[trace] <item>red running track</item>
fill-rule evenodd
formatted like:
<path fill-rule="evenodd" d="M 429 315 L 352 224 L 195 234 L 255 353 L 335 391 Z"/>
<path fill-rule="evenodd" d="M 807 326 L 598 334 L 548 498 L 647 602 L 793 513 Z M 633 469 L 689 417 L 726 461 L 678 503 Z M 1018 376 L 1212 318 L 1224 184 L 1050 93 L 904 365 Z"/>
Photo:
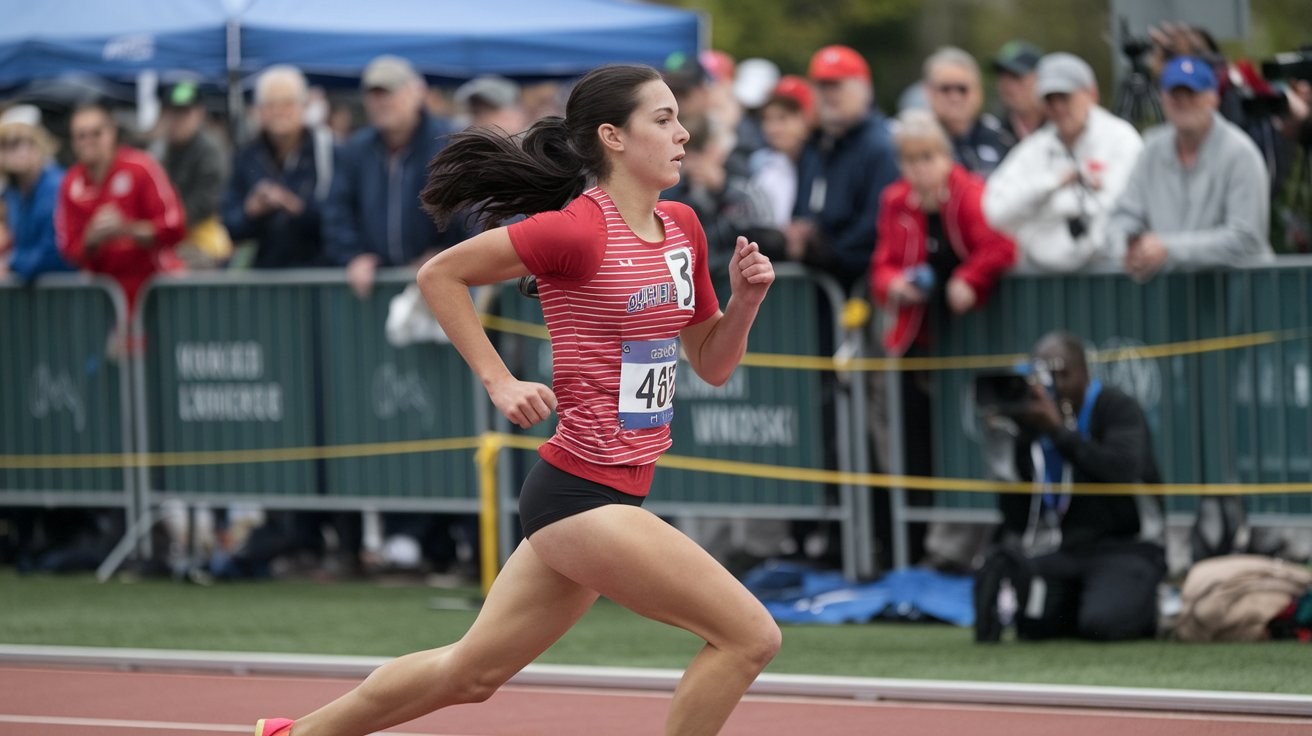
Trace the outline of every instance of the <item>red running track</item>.
<path fill-rule="evenodd" d="M 249 734 L 256 718 L 305 713 L 355 686 L 356 680 L 315 678 L 97 671 L 10 666 L 0 668 L 0 734 L 7 736 L 84 736 Z M 836 699 L 751 696 L 741 704 L 722 733 L 726 736 L 1081 736 L 1305 736 L 1312 734 L 1312 719 L 972 705 L 916 704 L 886 701 L 870 703 Z M 390 734 L 458 736 L 658 736 L 670 698 L 669 693 L 510 686 L 484 704 L 453 707 L 394 729 Z"/>

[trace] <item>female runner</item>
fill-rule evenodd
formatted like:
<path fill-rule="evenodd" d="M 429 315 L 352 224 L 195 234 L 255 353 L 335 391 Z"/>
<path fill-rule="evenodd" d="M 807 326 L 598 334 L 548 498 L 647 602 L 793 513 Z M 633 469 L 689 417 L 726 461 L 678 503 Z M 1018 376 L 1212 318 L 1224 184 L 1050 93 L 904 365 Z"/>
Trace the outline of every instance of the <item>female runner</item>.
<path fill-rule="evenodd" d="M 260 720 L 255 736 L 337 736 L 370 734 L 451 705 L 483 701 L 555 642 L 603 595 L 646 617 L 686 629 L 705 640 L 676 689 L 664 729 L 671 736 L 715 734 L 780 645 L 780 631 L 759 601 L 698 545 L 642 507 L 657 457 L 668 447 L 676 366 L 681 352 L 700 377 L 717 386 L 727 380 L 745 351 L 748 332 L 775 274 L 769 259 L 740 237 L 730 265 L 731 299 L 721 312 L 707 272 L 705 236 L 690 208 L 659 200 L 659 193 L 678 181 L 687 132 L 678 121 L 675 97 L 653 68 L 611 65 L 591 72 L 575 86 L 563 117 L 536 122 L 519 143 L 494 131 L 473 129 L 456 135 L 431 164 L 423 205 L 440 221 L 475 205 L 493 222 L 521 213 L 541 213 L 521 222 L 489 230 L 443 252 L 421 267 L 417 280 L 432 310 L 501 413 L 525 429 L 558 412 L 558 426 L 522 487 L 519 510 L 526 537 L 507 561 L 470 630 L 455 644 L 402 657 L 377 669 L 358 688 L 304 718 Z M 509 372 L 479 322 L 467 289 L 529 275 L 536 277 L 553 349 L 553 387 L 518 380 Z"/>

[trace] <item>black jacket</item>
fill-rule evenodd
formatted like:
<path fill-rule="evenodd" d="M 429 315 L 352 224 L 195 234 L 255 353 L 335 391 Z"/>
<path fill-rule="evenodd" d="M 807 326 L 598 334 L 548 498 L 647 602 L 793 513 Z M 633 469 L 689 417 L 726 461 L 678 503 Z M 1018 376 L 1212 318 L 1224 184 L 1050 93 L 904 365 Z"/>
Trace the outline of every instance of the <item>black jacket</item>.
<path fill-rule="evenodd" d="M 1054 444 L 1066 462 L 1072 464 L 1072 482 L 1080 483 L 1160 483 L 1161 479 L 1152 446 L 1152 439 L 1142 410 L 1135 399 L 1112 386 L 1104 386 L 1093 407 L 1089 429 L 1091 438 L 1086 440 L 1078 431 L 1063 429 L 1053 435 Z M 1061 523 L 1063 551 L 1092 546 L 1104 541 L 1145 541 L 1156 546 L 1161 540 L 1144 540 L 1144 534 L 1159 532 L 1162 519 L 1162 504 L 1160 496 L 1104 495 L 1075 494 Z M 1040 496 L 1029 494 L 999 494 L 999 505 L 1003 515 L 1003 531 L 1023 536 L 1031 519 L 1033 507 Z M 1016 467 L 1023 480 L 1032 481 L 1034 472 L 1030 445 L 1038 438 L 1035 434 L 1023 432 L 1016 443 Z"/>

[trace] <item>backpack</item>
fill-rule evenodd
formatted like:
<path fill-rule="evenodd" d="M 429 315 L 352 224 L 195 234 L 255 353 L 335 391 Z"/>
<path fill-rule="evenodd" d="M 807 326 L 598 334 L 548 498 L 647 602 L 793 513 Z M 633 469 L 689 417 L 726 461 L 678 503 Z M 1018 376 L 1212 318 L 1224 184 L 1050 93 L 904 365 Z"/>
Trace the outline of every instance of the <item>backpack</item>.
<path fill-rule="evenodd" d="M 1312 589 L 1312 570 L 1274 558 L 1252 555 L 1227 555 L 1197 562 L 1190 570 L 1181 590 L 1182 608 L 1174 628 L 1174 638 L 1186 641 L 1259 641 L 1269 638 L 1268 624 L 1295 601 Z"/>

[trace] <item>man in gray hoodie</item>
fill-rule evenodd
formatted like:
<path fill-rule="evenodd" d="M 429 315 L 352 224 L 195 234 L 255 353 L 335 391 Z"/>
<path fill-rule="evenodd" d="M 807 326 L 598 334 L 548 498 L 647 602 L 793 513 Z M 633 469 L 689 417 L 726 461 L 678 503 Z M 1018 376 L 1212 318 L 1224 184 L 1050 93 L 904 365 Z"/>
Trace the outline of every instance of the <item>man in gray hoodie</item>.
<path fill-rule="evenodd" d="M 1217 82 L 1209 63 L 1184 55 L 1170 60 L 1162 71 L 1163 109 L 1169 123 L 1149 132 L 1128 184 L 1117 202 L 1108 226 L 1109 247 L 1113 253 L 1122 253 L 1127 273 L 1144 282 L 1160 271 L 1176 267 L 1231 266 L 1271 259 L 1273 255 L 1268 239 L 1269 211 L 1269 186 L 1264 163 L 1256 146 L 1242 130 L 1222 118 L 1216 111 L 1218 103 Z"/>

